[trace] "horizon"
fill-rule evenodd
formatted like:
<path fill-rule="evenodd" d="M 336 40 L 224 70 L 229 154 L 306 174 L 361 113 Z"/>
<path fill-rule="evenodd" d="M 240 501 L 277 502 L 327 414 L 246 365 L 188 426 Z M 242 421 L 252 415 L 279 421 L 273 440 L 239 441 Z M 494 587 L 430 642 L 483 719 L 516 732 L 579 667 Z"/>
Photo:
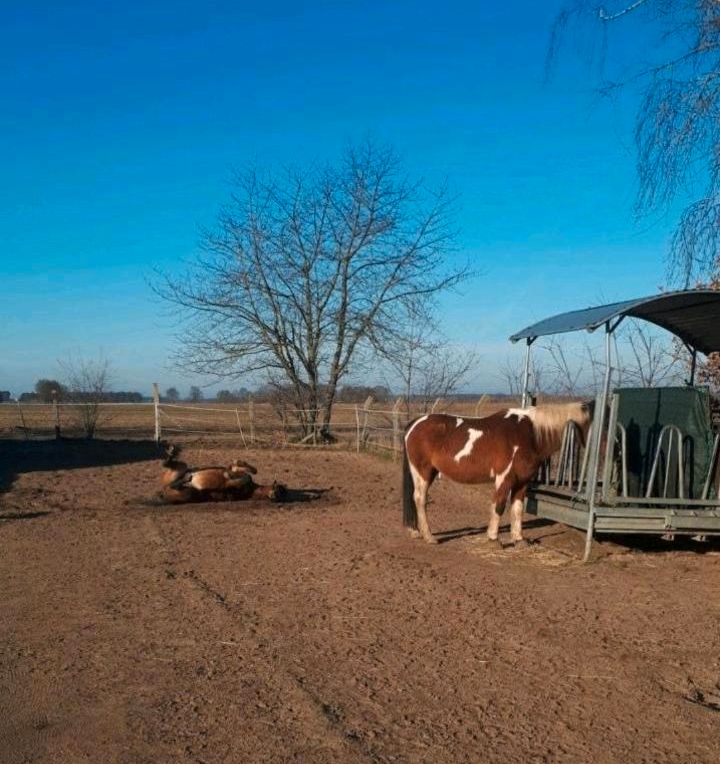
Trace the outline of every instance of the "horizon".
<path fill-rule="evenodd" d="M 502 361 L 523 354 L 506 339 L 521 327 L 558 312 L 657 292 L 667 281 L 665 256 L 674 216 L 634 221 L 633 92 L 602 102 L 594 90 L 593 76 L 570 55 L 559 60 L 553 80 L 543 81 L 548 36 L 561 2 L 540 7 L 526 1 L 496 9 L 452 1 L 442 7 L 404 2 L 386 8 L 320 3 L 306 10 L 285 2 L 238 7 L 232 3 L 131 3 L 120 9 L 99 9 L 85 0 L 67 8 L 40 2 L 9 10 L 2 53 L 6 98 L 2 160 L 7 173 L 2 196 L 8 214 L 0 223 L 6 255 L 0 388 L 18 394 L 31 390 L 39 377 L 59 377 L 58 359 L 105 356 L 115 369 L 114 389 L 145 392 L 155 380 L 162 388 L 200 386 L 210 395 L 221 388 L 255 385 L 255 379 L 219 380 L 181 374 L 169 361 L 176 344 L 173 313 L 156 299 L 149 286 L 157 269 L 172 272 L 199 252 L 199 229 L 211 224 L 229 195 L 231 170 L 254 162 L 271 170 L 290 164 L 334 161 L 344 146 L 370 134 L 397 149 L 411 178 L 423 177 L 435 188 L 446 179 L 459 198 L 457 254 L 471 261 L 480 274 L 440 301 L 443 336 L 461 352 L 475 350 L 481 359 L 465 389 L 498 389 Z M 614 43 L 618 55 L 638 41 L 625 35 Z"/>

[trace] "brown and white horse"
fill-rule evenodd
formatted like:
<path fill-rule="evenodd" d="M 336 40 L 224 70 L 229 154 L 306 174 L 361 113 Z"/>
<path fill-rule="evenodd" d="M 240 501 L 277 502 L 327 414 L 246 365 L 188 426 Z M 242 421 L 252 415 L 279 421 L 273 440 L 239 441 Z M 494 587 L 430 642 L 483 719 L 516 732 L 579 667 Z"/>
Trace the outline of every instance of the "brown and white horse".
<path fill-rule="evenodd" d="M 472 484 L 494 482 L 495 487 L 487 533 L 487 540 L 497 541 L 500 519 L 509 496 L 511 500 L 511 539 L 514 544 L 522 543 L 522 512 L 527 487 L 544 461 L 561 446 L 563 432 L 568 421 L 576 422 L 584 442 L 593 417 L 594 402 L 538 406 L 522 409 L 510 408 L 482 418 L 471 418 L 441 414 L 429 414 L 416 419 L 408 425 L 405 434 L 403 477 L 403 521 L 414 537 L 422 536 L 428 543 L 437 543 L 428 526 L 426 507 L 428 489 L 437 476 L 441 475 L 457 482 Z"/>

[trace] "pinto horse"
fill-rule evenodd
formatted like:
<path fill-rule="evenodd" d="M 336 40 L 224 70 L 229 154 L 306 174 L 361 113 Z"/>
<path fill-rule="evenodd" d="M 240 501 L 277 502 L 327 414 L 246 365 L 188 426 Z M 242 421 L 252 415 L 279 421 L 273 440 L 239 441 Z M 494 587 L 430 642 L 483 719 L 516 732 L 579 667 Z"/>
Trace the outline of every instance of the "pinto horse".
<path fill-rule="evenodd" d="M 561 446 L 563 432 L 568 421 L 576 422 L 584 443 L 592 420 L 594 402 L 538 406 L 525 409 L 510 408 L 482 418 L 470 418 L 440 414 L 431 414 L 419 417 L 409 424 L 405 433 L 403 476 L 403 521 L 413 537 L 422 537 L 429 543 L 437 543 L 428 526 L 426 507 L 428 489 L 439 474 L 457 482 L 471 484 L 494 482 L 495 487 L 486 540 L 497 541 L 500 521 L 507 499 L 511 499 L 511 539 L 514 544 L 522 544 L 522 512 L 527 487 L 544 461 Z"/>

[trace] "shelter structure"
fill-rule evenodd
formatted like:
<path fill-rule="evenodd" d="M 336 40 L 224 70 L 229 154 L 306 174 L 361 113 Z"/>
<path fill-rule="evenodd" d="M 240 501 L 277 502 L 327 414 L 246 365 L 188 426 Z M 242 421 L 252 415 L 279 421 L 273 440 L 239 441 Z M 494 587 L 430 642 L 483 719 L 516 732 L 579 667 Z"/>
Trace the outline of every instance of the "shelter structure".
<path fill-rule="evenodd" d="M 708 390 L 694 385 L 697 353 L 720 352 L 720 292 L 708 290 L 684 290 L 583 309 L 553 316 L 527 327 L 510 337 L 511 342 L 526 341 L 526 351 L 522 406 L 528 404 L 531 346 L 539 337 L 577 331 L 605 330 L 605 374 L 603 387 L 597 398 L 593 425 L 585 444 L 572 422 L 567 425 L 557 463 L 545 467 L 528 491 L 527 511 L 586 531 L 585 561 L 589 556 L 595 533 L 643 533 L 703 535 L 720 535 L 720 502 L 718 498 L 717 467 L 720 436 L 713 431 Z M 683 341 L 692 358 L 688 381 L 685 387 L 613 389 L 613 334 L 626 317 L 642 319 L 669 331 Z"/>

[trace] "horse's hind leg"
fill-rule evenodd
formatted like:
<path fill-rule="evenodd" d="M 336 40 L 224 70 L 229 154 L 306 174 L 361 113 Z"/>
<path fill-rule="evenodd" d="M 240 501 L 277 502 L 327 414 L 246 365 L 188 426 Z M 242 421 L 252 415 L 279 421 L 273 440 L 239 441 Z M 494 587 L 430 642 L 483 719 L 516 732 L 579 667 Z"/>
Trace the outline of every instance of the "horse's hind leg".
<path fill-rule="evenodd" d="M 437 473 L 432 468 L 427 478 L 416 468 L 411 463 L 410 468 L 413 479 L 414 488 L 414 492 L 413 496 L 417 512 L 417 531 L 411 532 L 414 537 L 422 536 L 425 541 L 429 543 L 437 543 L 437 539 L 431 533 L 427 519 L 426 506 L 428 489 Z"/>
<path fill-rule="evenodd" d="M 490 508 L 490 515 L 486 535 L 486 541 L 497 541 L 498 539 L 500 519 L 504 511 L 505 505 L 505 500 L 501 503 L 493 501 Z"/>
<path fill-rule="evenodd" d="M 490 515 L 486 535 L 486 541 L 495 542 L 498 540 L 500 519 L 505 509 L 509 492 L 509 489 L 505 483 L 501 483 L 496 486 L 495 494 L 490 509 Z"/>
<path fill-rule="evenodd" d="M 511 542 L 517 545 L 525 544 L 522 534 L 522 518 L 524 506 L 524 500 L 526 492 L 526 485 L 521 488 L 513 490 L 511 497 L 510 518 L 511 524 L 511 532 L 510 534 Z"/>

